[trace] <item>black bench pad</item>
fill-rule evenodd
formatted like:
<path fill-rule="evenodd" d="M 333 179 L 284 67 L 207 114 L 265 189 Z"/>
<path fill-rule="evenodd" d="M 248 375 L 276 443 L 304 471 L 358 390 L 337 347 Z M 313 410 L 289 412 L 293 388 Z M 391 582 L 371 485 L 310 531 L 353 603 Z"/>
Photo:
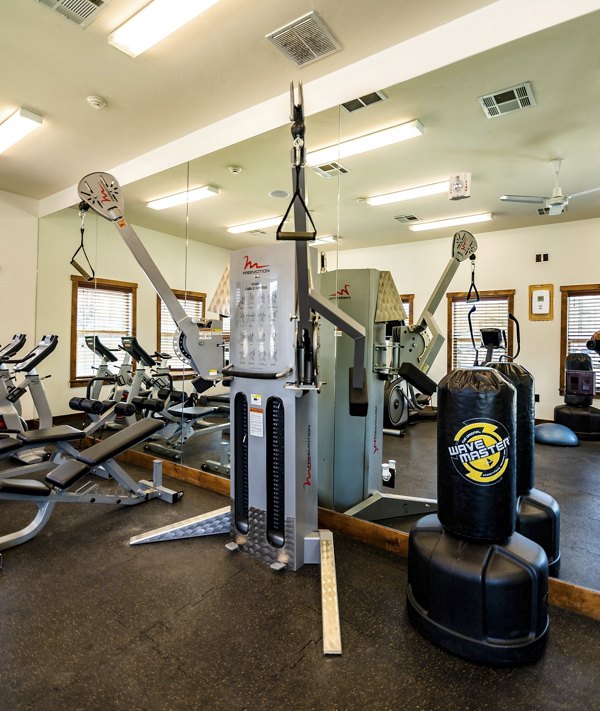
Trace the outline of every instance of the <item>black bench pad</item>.
<path fill-rule="evenodd" d="M 82 451 L 77 454 L 77 460 L 91 466 L 95 466 L 118 455 L 133 446 L 143 441 L 148 437 L 163 428 L 164 424 L 161 420 L 145 418 L 125 428 L 117 433 L 98 443 Z"/>
<path fill-rule="evenodd" d="M 89 472 L 89 466 L 81 462 L 74 460 L 68 460 L 46 475 L 45 479 L 48 483 L 61 489 L 66 489 Z"/>
<path fill-rule="evenodd" d="M 215 407 L 200 407 L 198 406 L 182 407 L 178 405 L 169 408 L 168 413 L 173 416 L 177 417 L 181 417 L 184 419 L 198 419 L 214 412 L 218 409 Z"/>
<path fill-rule="evenodd" d="M 22 432 L 17 435 L 18 439 L 25 443 L 34 444 L 41 444 L 69 440 L 80 439 L 85 436 L 84 432 L 68 425 L 58 425 L 52 427 Z"/>
<path fill-rule="evenodd" d="M 4 479 L 0 479 L 0 493 L 15 494 L 20 494 L 34 496 L 48 496 L 52 491 L 42 482 L 34 480 Z"/>
<path fill-rule="evenodd" d="M 21 448 L 23 445 L 20 441 L 11 437 L 0 439 L 0 454 L 8 452 Z"/>

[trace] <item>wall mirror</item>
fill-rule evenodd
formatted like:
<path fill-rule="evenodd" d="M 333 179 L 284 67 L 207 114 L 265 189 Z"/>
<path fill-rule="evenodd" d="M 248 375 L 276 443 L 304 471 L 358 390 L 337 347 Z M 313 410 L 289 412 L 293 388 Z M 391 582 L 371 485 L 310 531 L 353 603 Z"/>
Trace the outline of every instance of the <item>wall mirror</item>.
<path fill-rule="evenodd" d="M 477 268 L 478 288 L 488 292 L 513 291 L 515 316 L 521 321 L 521 362 L 533 372 L 540 399 L 535 415 L 552 420 L 553 407 L 563 401 L 558 392 L 560 320 L 527 323 L 529 283 L 597 283 L 592 260 L 573 260 L 573 244 L 592 238 L 600 209 L 598 194 L 585 192 L 600 185 L 598 166 L 591 152 L 600 108 L 589 100 L 589 86 L 596 81 L 595 38 L 600 25 L 598 12 L 511 43 L 393 87 L 379 87 L 374 76 L 372 93 L 353 112 L 339 106 L 307 118 L 308 150 L 334 145 L 388 127 L 419 121 L 424 132 L 415 138 L 348 157 L 339 150 L 320 164 L 320 173 L 308 167 L 306 173 L 310 209 L 320 234 L 334 241 L 313 247 L 315 271 L 335 272 L 333 294 L 346 287 L 339 270 L 389 270 L 397 289 L 416 320 L 448 263 L 454 227 L 418 232 L 409 229 L 422 222 L 492 212 L 493 220 L 466 227 L 478 237 Z M 282 120 L 282 127 L 124 187 L 127 215 L 171 284 L 190 308 L 208 308 L 232 251 L 274 242 L 274 226 L 232 236 L 226 228 L 284 214 L 291 186 L 289 125 Z M 72 287 L 69 260 L 79 240 L 79 217 L 75 207 L 40 220 L 37 332 L 63 333 L 59 371 L 47 384 L 58 412 L 64 410 L 69 396 L 82 391 L 67 388 Z M 168 329 L 156 330 L 161 307 L 111 225 L 90 215 L 86 220 L 87 249 L 99 277 L 138 283 L 136 336 L 148 351 L 160 350 L 168 340 Z M 425 498 L 435 497 L 434 422 L 408 427 L 406 437 L 386 436 L 380 444 L 382 460 L 397 459 L 397 492 Z M 563 507 L 563 577 L 575 583 L 600 588 L 591 563 L 599 560 L 588 535 L 582 535 L 597 519 L 568 505 Z M 446 192 L 375 206 L 367 198 L 441 182 L 463 171 L 471 174 L 471 197 L 450 202 Z M 478 98 L 529 82 L 536 104 L 488 119 Z M 500 201 L 500 195 L 551 196 L 554 182 L 551 159 L 564 158 L 559 178 L 565 194 L 586 193 L 569 201 L 567 214 L 548 215 L 543 204 Z M 195 435 L 185 445 L 181 463 L 198 468 L 208 459 L 224 463 L 223 432 L 216 430 L 206 435 Z M 205 186 L 219 191 L 209 198 L 159 211 L 147 207 L 150 200 Z M 468 290 L 471 276 L 468 265 L 461 265 L 447 291 L 458 294 Z M 448 362 L 444 346 L 428 373 L 436 382 L 446 373 Z M 555 477 L 545 481 L 539 471 L 540 484 L 561 503 L 564 484 Z M 448 336 L 448 310 L 445 296 L 435 314 L 443 336 Z M 569 451 L 546 450 L 539 458 L 539 468 L 553 456 L 561 456 L 568 471 Z M 172 374 L 174 388 L 189 391 L 187 375 L 181 368 Z M 535 254 L 550 251 L 544 274 L 536 269 Z M 577 66 L 577 83 L 564 60 L 566 47 Z M 331 437 L 340 437 L 340 424 L 334 416 Z M 56 282 L 62 283 L 59 316 L 56 298 Z M 392 519 L 391 524 L 405 527 L 406 523 Z"/>

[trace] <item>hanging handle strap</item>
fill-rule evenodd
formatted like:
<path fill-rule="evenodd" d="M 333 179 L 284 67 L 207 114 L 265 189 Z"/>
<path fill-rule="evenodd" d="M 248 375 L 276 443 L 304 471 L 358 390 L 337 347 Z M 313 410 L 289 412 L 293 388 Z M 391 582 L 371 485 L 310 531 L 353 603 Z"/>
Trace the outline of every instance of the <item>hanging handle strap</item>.
<path fill-rule="evenodd" d="M 475 263 L 476 255 L 472 254 L 470 257 L 471 263 L 471 282 L 469 290 L 467 294 L 466 303 L 475 303 L 479 302 L 480 298 L 478 290 L 475 281 Z"/>
<path fill-rule="evenodd" d="M 471 341 L 475 352 L 474 366 L 479 366 L 479 352 L 477 346 L 475 342 L 474 333 L 472 322 L 472 315 L 476 310 L 476 305 L 473 305 L 468 313 L 468 322 Z"/>
<path fill-rule="evenodd" d="M 93 281 L 95 277 L 95 272 L 84 247 L 85 221 L 85 216 L 89 206 L 85 203 L 80 203 L 80 212 L 79 212 L 81 220 L 80 231 L 81 238 L 79 247 L 72 256 L 70 263 L 87 281 Z M 86 261 L 90 271 L 89 273 L 76 259 L 77 255 L 81 251 Z"/>
<path fill-rule="evenodd" d="M 313 240 L 316 238 L 317 230 L 300 190 L 300 175 L 301 165 L 295 165 L 296 177 L 295 181 L 296 187 L 294 193 L 286 211 L 276 231 L 276 240 Z M 312 230 L 298 231 L 283 231 L 284 224 L 288 218 L 290 213 L 296 202 L 300 205 L 309 221 Z"/>

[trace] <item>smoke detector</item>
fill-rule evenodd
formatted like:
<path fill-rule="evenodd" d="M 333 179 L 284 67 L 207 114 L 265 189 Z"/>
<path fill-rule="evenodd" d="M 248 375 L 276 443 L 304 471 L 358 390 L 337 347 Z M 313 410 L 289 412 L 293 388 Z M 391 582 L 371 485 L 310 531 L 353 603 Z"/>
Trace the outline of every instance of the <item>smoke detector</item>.
<path fill-rule="evenodd" d="M 524 83 L 507 88 L 478 98 L 485 114 L 488 119 L 499 117 L 505 114 L 526 108 L 537 105 L 536 104 L 529 81 Z"/>
<path fill-rule="evenodd" d="M 42 4 L 83 28 L 90 24 L 106 7 L 112 0 L 37 0 Z"/>
<path fill-rule="evenodd" d="M 303 66 L 336 52 L 341 48 L 317 13 L 311 12 L 276 30 L 265 37 L 298 66 Z"/>
<path fill-rule="evenodd" d="M 95 95 L 91 95 L 86 98 L 86 100 L 90 107 L 96 110 L 99 110 L 103 108 L 107 105 L 107 101 L 103 98 Z"/>

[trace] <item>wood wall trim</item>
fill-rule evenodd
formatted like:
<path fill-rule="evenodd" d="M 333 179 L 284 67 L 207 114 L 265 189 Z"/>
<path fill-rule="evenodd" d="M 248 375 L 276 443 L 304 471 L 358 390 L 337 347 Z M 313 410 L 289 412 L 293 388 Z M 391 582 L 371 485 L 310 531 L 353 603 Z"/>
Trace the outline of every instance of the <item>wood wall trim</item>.
<path fill-rule="evenodd" d="M 354 518 L 327 509 L 319 508 L 318 517 L 319 526 L 355 539 L 372 546 L 404 557 L 408 556 L 408 534 L 382 525 Z M 549 603 L 562 609 L 600 621 L 600 592 L 558 579 L 549 578 Z M 229 498 L 230 494 L 230 482 L 225 478 L 184 465 L 163 460 L 163 474 L 185 481 Z M 154 457 L 141 452 L 131 450 L 119 456 L 118 460 L 146 467 L 151 471 Z"/>

